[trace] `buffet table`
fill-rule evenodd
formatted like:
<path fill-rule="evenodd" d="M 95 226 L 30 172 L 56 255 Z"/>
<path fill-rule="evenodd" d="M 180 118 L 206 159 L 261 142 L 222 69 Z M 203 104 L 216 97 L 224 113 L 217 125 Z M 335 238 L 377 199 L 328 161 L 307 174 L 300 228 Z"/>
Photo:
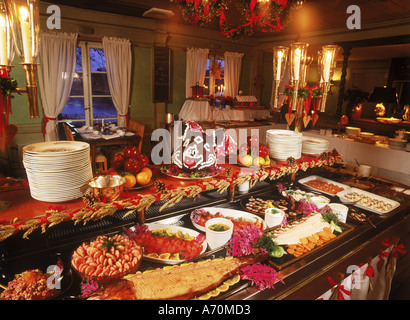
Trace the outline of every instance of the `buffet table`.
<path fill-rule="evenodd" d="M 179 113 L 179 120 L 187 120 L 200 122 L 203 121 L 250 121 L 262 119 L 267 119 L 270 115 L 269 110 L 258 108 L 259 107 L 247 108 L 231 109 L 225 108 L 225 109 L 213 107 L 209 104 L 208 100 L 186 100 Z"/>
<path fill-rule="evenodd" d="M 59 253 L 64 260 L 65 265 L 70 265 L 69 261 L 73 250 L 84 241 L 89 241 L 98 235 L 116 233 L 139 222 L 156 222 L 194 228 L 189 217 L 194 208 L 213 207 L 244 210 L 242 200 L 249 197 L 280 196 L 277 191 L 278 183 L 286 187 L 305 188 L 296 181 L 306 176 L 319 175 L 336 180 L 345 175 L 338 169 L 326 168 L 336 164 L 331 156 L 328 160 L 304 158 L 297 166 L 280 163 L 273 168 L 257 171 L 237 166 L 227 166 L 229 175 L 201 181 L 177 179 L 154 171 L 157 179 L 165 183 L 167 192 L 158 192 L 155 186 L 136 191 L 128 191 L 124 194 L 125 202 L 118 201 L 116 210 L 103 218 L 92 220 L 75 220 L 74 217 L 84 205 L 81 199 L 66 203 L 44 203 L 31 199 L 28 190 L 23 189 L 1 193 L 1 200 L 9 199 L 13 204 L 10 208 L 0 213 L 2 231 L 11 226 L 17 228 L 0 243 L 4 271 L 19 267 L 27 267 L 52 254 Z M 377 270 L 378 261 L 383 258 L 386 265 L 390 254 L 394 255 L 394 269 L 404 255 L 402 247 L 408 248 L 408 206 L 403 204 L 384 216 L 368 213 L 368 219 L 363 222 L 348 219 L 347 223 L 349 232 L 342 237 L 282 267 L 280 262 L 276 272 L 282 281 L 277 282 L 274 287 L 261 291 L 249 281 L 241 280 L 236 286 L 212 299 L 244 300 L 293 299 L 325 299 L 334 298 L 334 291 L 342 293 L 335 296 L 340 299 L 353 299 L 357 293 L 345 283 L 341 284 L 340 275 L 348 279 L 355 269 L 351 267 L 367 264 L 368 260 L 375 264 L 375 270 L 378 280 L 368 298 L 386 298 L 388 290 L 380 286 L 390 283 L 391 277 L 384 281 L 386 276 Z M 70 273 L 67 277 L 72 280 L 62 297 L 78 297 L 80 288 L 80 279 Z M 251 189 L 245 195 L 233 191 L 243 173 L 251 178 Z M 145 262 L 141 265 L 140 270 L 160 266 Z M 61 220 L 55 219 L 63 213 L 68 214 Z M 142 200 L 149 200 L 145 206 L 141 206 Z M 310 168 L 303 167 L 302 163 L 309 164 Z M 128 202 L 137 205 L 127 207 Z M 225 253 L 215 252 L 214 256 Z M 386 254 L 379 254 L 384 250 Z"/>

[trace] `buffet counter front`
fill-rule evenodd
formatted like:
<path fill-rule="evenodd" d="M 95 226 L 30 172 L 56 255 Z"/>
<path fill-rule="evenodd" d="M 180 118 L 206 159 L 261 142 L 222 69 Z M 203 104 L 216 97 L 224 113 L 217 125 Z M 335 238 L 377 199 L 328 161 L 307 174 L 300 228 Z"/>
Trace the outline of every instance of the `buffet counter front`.
<path fill-rule="evenodd" d="M 339 159 L 329 154 L 328 158 L 304 159 L 300 163 L 284 164 L 249 172 L 239 166 L 227 165 L 224 175 L 212 179 L 186 180 L 173 178 L 156 171 L 156 184 L 144 190 L 130 190 L 123 194 L 124 200 L 104 205 L 104 213 L 101 208 L 81 206 L 81 201 L 58 204 L 48 204 L 20 197 L 21 203 L 0 213 L 3 223 L 0 228 L 2 239 L 0 246 L 2 260 L 0 267 L 4 278 L 31 268 L 39 268 L 54 264 L 57 258 L 64 266 L 60 293 L 55 299 L 84 299 L 84 278 L 75 269 L 74 252 L 86 243 L 103 235 L 109 237 L 119 233 L 127 234 L 137 226 L 155 224 L 159 227 L 165 225 L 178 230 L 195 230 L 199 233 L 205 233 L 191 213 L 211 207 L 224 214 L 232 210 L 261 218 L 260 213 L 256 213 L 255 201 L 268 201 L 281 203 L 287 211 L 288 224 L 300 225 L 311 216 L 299 206 L 307 203 L 291 195 L 299 192 L 303 195 L 310 194 L 324 194 L 313 190 L 300 181 L 305 177 L 319 176 L 336 181 L 347 181 L 352 175 L 340 168 Z M 382 214 L 359 208 L 354 204 L 347 204 L 349 212 L 345 223 L 340 223 L 336 236 L 322 235 L 326 240 L 310 248 L 307 240 L 306 249 L 298 255 L 288 245 L 286 253 L 279 256 L 260 251 L 256 252 L 260 258 L 256 265 L 274 273 L 274 281 L 264 287 L 257 277 L 241 277 L 231 274 L 207 292 L 200 292 L 194 299 L 209 300 L 330 299 L 387 299 L 396 266 L 406 254 L 409 228 L 408 218 L 409 201 L 404 197 L 398 205 Z M 188 266 L 191 261 L 203 265 L 208 258 L 229 263 L 233 248 L 225 245 L 212 249 L 206 249 L 199 255 L 181 262 L 164 261 L 164 257 L 144 256 L 137 270 L 149 274 L 158 268 L 167 272 Z M 374 185 L 385 194 L 395 183 L 372 177 Z M 17 201 L 17 194 L 29 193 L 23 189 L 1 193 L 2 197 Z M 268 227 L 262 232 L 285 232 L 286 228 Z M 249 190 L 239 194 L 239 186 L 250 181 Z M 341 203 L 340 198 L 334 195 L 324 195 L 333 203 Z M 19 214 L 18 219 L 9 219 L 15 214 Z M 92 285 L 89 281 L 86 288 L 91 290 Z M 31 217 L 29 211 L 36 212 Z"/>

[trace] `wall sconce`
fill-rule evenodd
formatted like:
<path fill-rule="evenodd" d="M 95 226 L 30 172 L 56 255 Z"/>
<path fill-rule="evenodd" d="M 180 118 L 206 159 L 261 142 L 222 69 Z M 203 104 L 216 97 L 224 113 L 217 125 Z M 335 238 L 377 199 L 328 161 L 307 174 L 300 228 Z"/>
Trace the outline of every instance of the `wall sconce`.
<path fill-rule="evenodd" d="M 39 8 L 39 0 L 5 0 L 6 13 L 6 17 L 13 41 L 14 49 L 19 57 L 22 61 L 21 65 L 25 72 L 26 82 L 26 88 L 17 88 L 16 92 L 26 92 L 28 96 L 28 101 L 30 114 L 30 118 L 39 118 L 38 99 L 38 94 L 35 73 L 37 69 L 37 62 L 39 43 L 40 31 Z M 5 43 L 0 43 L 2 47 L 0 51 L 0 61 L 7 63 L 6 69 L 11 70 L 11 62 L 12 58 L 8 55 L 7 61 L 3 56 L 5 52 L 4 47 Z"/>

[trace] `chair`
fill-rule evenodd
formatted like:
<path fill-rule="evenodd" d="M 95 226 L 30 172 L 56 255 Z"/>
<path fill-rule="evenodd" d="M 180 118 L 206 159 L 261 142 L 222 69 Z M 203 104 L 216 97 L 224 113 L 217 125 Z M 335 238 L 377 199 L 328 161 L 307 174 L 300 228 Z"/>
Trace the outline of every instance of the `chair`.
<path fill-rule="evenodd" d="M 97 153 L 95 160 L 95 167 L 96 173 L 99 172 L 105 172 L 108 170 L 107 159 L 102 153 Z"/>
<path fill-rule="evenodd" d="M 140 136 L 140 140 L 137 146 L 140 152 L 141 152 L 143 139 L 144 133 L 145 125 L 141 124 L 134 120 L 130 119 L 128 124 L 128 128 L 133 131 L 135 132 L 136 136 Z"/>
<path fill-rule="evenodd" d="M 75 141 L 73 134 L 70 128 L 67 123 L 62 123 L 65 133 L 67 141 Z"/>

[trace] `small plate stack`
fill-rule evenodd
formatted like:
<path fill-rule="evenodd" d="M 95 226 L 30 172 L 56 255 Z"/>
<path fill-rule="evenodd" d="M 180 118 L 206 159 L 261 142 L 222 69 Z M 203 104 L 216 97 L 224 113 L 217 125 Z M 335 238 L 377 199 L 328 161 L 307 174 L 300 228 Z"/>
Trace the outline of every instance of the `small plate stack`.
<path fill-rule="evenodd" d="M 266 134 L 266 139 L 267 145 L 269 149 L 269 153 L 270 157 L 276 160 L 285 160 L 290 157 L 297 159 L 301 158 L 302 148 L 302 134 L 294 131 L 286 130 L 281 130 L 268 130 Z"/>
<path fill-rule="evenodd" d="M 302 142 L 302 153 L 308 155 L 312 156 L 316 156 L 328 151 L 329 147 L 329 141 L 322 139 L 311 137 L 304 136 Z"/>
<path fill-rule="evenodd" d="M 360 128 L 356 127 L 346 127 L 345 130 L 346 135 L 356 137 L 360 136 L 361 130 Z"/>
<path fill-rule="evenodd" d="M 26 170 L 31 196 L 36 200 L 48 202 L 62 202 L 80 198 L 82 195 L 81 188 L 93 177 L 90 159 L 90 147 L 88 143 L 73 141 L 53 141 L 33 144 L 23 147 L 23 163 Z"/>

